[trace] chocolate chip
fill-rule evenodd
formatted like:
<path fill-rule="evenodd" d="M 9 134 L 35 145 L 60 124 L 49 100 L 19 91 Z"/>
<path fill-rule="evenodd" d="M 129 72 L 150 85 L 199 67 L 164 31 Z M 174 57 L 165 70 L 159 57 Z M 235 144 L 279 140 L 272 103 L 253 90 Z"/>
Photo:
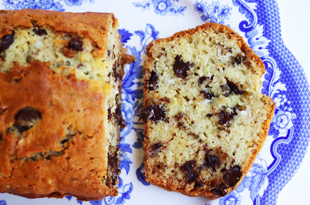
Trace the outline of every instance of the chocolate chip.
<path fill-rule="evenodd" d="M 184 124 L 183 122 L 178 122 L 177 124 L 178 128 L 182 129 L 181 128 L 185 125 Z"/>
<path fill-rule="evenodd" d="M 164 97 L 159 100 L 162 101 L 166 103 L 170 103 L 170 99 L 168 97 Z"/>
<path fill-rule="evenodd" d="M 199 182 L 196 182 L 194 186 L 194 189 L 196 189 L 200 187 L 203 187 L 203 183 Z"/>
<path fill-rule="evenodd" d="M 118 104 L 116 109 L 115 112 L 115 117 L 117 122 L 120 127 L 120 129 L 122 129 L 127 125 L 126 121 L 122 118 L 121 110 L 122 112 L 121 108 L 121 104 Z"/>
<path fill-rule="evenodd" d="M 158 84 L 157 86 L 159 76 L 158 75 L 155 71 L 152 71 L 151 74 L 151 76 L 148 81 L 148 87 L 150 91 L 151 89 L 151 91 L 156 89 L 158 86 Z"/>
<path fill-rule="evenodd" d="M 205 165 L 208 167 L 210 167 L 214 170 L 212 171 L 216 171 L 215 167 L 216 169 L 220 164 L 219 158 L 217 156 L 213 155 L 211 155 L 207 154 L 205 158 Z"/>
<path fill-rule="evenodd" d="M 162 147 L 162 143 L 159 142 L 152 145 L 152 154 L 153 156 L 157 154 L 160 150 Z"/>
<path fill-rule="evenodd" d="M 213 96 L 214 98 L 214 94 L 212 92 L 208 91 L 202 91 L 199 93 L 203 94 L 205 99 L 211 100 L 212 98 Z"/>
<path fill-rule="evenodd" d="M 119 163 L 118 156 L 115 152 L 114 154 L 108 153 L 108 172 L 111 176 L 108 178 L 107 183 L 106 181 L 107 186 L 112 185 L 114 186 L 115 185 L 118 178 L 118 173 L 119 175 L 120 170 L 118 166 Z"/>
<path fill-rule="evenodd" d="M 40 36 L 45 35 L 47 35 L 47 33 L 45 29 L 39 28 L 34 28 L 33 31 L 34 33 Z"/>
<path fill-rule="evenodd" d="M 235 92 L 235 94 L 242 94 L 245 92 L 243 90 L 239 89 L 237 85 L 234 83 L 228 80 L 227 79 L 227 84 L 231 91 Z"/>
<path fill-rule="evenodd" d="M 200 77 L 198 80 L 198 85 L 204 84 L 202 83 L 208 78 L 206 77 L 202 76 L 204 77 Z"/>
<path fill-rule="evenodd" d="M 108 109 L 108 120 L 111 121 L 112 119 L 111 107 L 109 108 Z"/>
<path fill-rule="evenodd" d="M 225 196 L 227 192 L 227 188 L 228 188 L 225 184 L 221 183 L 223 184 L 220 184 L 218 188 L 215 188 L 210 191 L 215 195 L 221 196 Z"/>
<path fill-rule="evenodd" d="M 122 76 L 121 69 L 117 69 L 120 67 L 120 64 L 118 60 L 115 64 L 114 62 L 113 71 L 113 76 L 115 77 L 115 81 L 116 83 L 118 79 L 120 81 L 122 80 Z"/>
<path fill-rule="evenodd" d="M 79 51 L 83 51 L 83 47 L 82 47 L 84 43 L 81 39 L 82 38 L 76 37 L 74 38 L 73 38 L 69 41 L 68 46 L 67 48 L 71 50 Z"/>
<path fill-rule="evenodd" d="M 219 86 L 221 87 L 223 91 L 223 95 L 226 97 L 228 97 L 231 93 L 232 92 L 229 86 L 226 84 L 227 85 L 223 85 Z"/>
<path fill-rule="evenodd" d="M 184 96 L 183 98 L 188 102 L 191 100 L 187 97 L 189 96 Z"/>
<path fill-rule="evenodd" d="M 191 66 L 193 66 L 193 64 L 189 62 L 189 61 L 185 63 L 183 60 L 181 60 L 182 55 L 178 55 L 175 57 L 175 61 L 173 67 L 174 72 L 176 76 L 184 79 L 188 76 L 188 71 L 189 71 Z"/>
<path fill-rule="evenodd" d="M 235 107 L 234 109 L 233 107 L 233 111 L 232 113 L 228 113 L 224 111 L 221 111 L 218 115 L 220 119 L 219 119 L 218 123 L 221 125 L 223 125 L 229 122 L 233 117 L 233 116 L 237 114 L 236 111 Z"/>
<path fill-rule="evenodd" d="M 9 48 L 10 46 L 14 41 L 15 31 L 11 31 L 13 32 L 9 35 L 3 36 L 0 41 L 1 42 L 0 45 L 0 53 L 5 50 Z"/>
<path fill-rule="evenodd" d="M 238 65 L 239 65 L 244 61 L 244 57 L 240 54 L 238 54 L 234 59 L 234 63 Z"/>
<path fill-rule="evenodd" d="M 181 171 L 185 172 L 187 178 L 186 179 L 187 183 L 195 182 L 197 180 L 198 176 L 198 172 L 195 168 L 196 163 L 195 162 L 194 160 L 191 160 L 186 162 L 180 167 Z"/>
<path fill-rule="evenodd" d="M 20 110 L 16 113 L 14 117 L 15 121 L 14 126 L 20 131 L 18 132 L 23 132 L 29 129 L 40 119 L 41 119 L 41 115 L 39 111 L 37 109 L 29 107 L 27 107 Z"/>
<path fill-rule="evenodd" d="M 192 132 L 190 132 L 189 135 L 195 137 L 193 138 L 198 139 L 199 137 L 199 135 Z"/>
<path fill-rule="evenodd" d="M 79 70 L 82 66 L 83 68 L 83 64 L 80 63 L 77 67 Z M 111 71 L 108 75 L 109 78 L 111 74 Z"/>
<path fill-rule="evenodd" d="M 205 116 L 209 118 L 213 116 L 213 114 L 207 114 L 207 115 Z"/>
<path fill-rule="evenodd" d="M 228 170 L 225 174 L 223 178 L 226 183 L 231 187 L 234 187 L 236 184 L 240 179 L 242 175 L 241 167 L 239 165 L 235 165 L 235 166 Z"/>
<path fill-rule="evenodd" d="M 176 120 L 178 121 L 183 117 L 183 113 L 181 112 L 180 112 L 176 115 L 175 116 Z"/>
<path fill-rule="evenodd" d="M 142 110 L 141 115 L 141 119 L 145 122 L 149 119 L 153 120 L 153 121 L 157 122 L 164 119 L 166 115 L 165 107 L 163 104 L 162 106 L 156 105 L 152 105 L 148 107 L 147 108 Z"/>

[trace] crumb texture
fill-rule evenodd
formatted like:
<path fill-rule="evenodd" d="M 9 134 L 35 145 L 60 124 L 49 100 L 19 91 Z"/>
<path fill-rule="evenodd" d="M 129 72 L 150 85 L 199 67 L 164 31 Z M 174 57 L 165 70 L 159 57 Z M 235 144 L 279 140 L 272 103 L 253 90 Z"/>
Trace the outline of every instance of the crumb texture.
<path fill-rule="evenodd" d="M 37 197 L 62 197 L 66 195 L 73 195 L 82 200 L 97 200 L 109 195 L 117 195 L 119 168 L 119 152 L 120 128 L 123 123 L 121 116 L 121 94 L 123 66 L 130 57 L 126 55 L 120 39 L 117 20 L 113 14 L 103 13 L 79 13 L 59 12 L 27 9 L 16 11 L 0 11 L 0 133 L 0 192 L 7 192 L 32 198 Z"/>
<path fill-rule="evenodd" d="M 213 198 L 226 195 L 237 186 L 249 169 L 266 138 L 274 109 L 274 103 L 269 97 L 261 94 L 261 78 L 264 72 L 264 65 L 258 56 L 248 47 L 240 36 L 229 28 L 222 25 L 208 23 L 193 29 L 176 33 L 170 38 L 155 40 L 147 47 L 147 58 L 145 64 L 145 84 L 144 89 L 145 99 L 141 117 L 145 124 L 145 166 L 147 181 L 164 188 L 168 190 L 177 191 L 190 196 L 206 196 Z"/>

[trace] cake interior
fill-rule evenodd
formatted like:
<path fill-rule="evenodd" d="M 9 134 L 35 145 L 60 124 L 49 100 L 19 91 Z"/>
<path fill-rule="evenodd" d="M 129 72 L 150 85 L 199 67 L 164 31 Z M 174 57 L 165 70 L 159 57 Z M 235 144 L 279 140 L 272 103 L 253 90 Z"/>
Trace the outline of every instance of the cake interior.
<path fill-rule="evenodd" d="M 148 52 L 148 58 L 146 62 L 145 92 L 146 100 L 141 115 L 146 124 L 146 136 L 144 144 L 146 157 L 145 161 L 147 180 L 153 183 L 171 190 L 180 191 L 189 195 L 196 195 L 208 192 L 221 196 L 225 195 L 228 187 L 234 187 L 251 161 L 263 139 L 262 129 L 270 111 L 269 98 L 261 94 L 261 83 L 260 78 L 262 74 L 256 63 L 241 50 L 239 42 L 229 34 L 210 31 L 199 31 L 191 35 L 183 34 L 177 35 L 167 40 L 160 40 L 150 46 Z M 220 176 L 224 175 L 224 179 Z"/>

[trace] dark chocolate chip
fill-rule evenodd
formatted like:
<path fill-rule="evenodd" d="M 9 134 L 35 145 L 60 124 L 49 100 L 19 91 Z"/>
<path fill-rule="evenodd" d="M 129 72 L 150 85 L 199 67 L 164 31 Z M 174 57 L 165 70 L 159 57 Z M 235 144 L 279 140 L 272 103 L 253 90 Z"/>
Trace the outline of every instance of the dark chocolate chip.
<path fill-rule="evenodd" d="M 204 84 L 202 83 L 208 78 L 206 77 L 202 76 L 204 77 L 200 77 L 198 80 L 198 85 Z"/>
<path fill-rule="evenodd" d="M 83 68 L 83 64 L 80 63 L 77 67 L 79 70 L 82 66 Z M 111 71 L 108 75 L 109 78 L 111 74 Z"/>
<path fill-rule="evenodd" d="M 233 116 L 237 114 L 236 111 L 235 107 L 234 109 L 233 107 L 233 111 L 232 113 L 228 113 L 224 111 L 221 111 L 218 115 L 220 119 L 219 119 L 218 123 L 221 125 L 223 125 L 229 122 L 233 117 Z"/>
<path fill-rule="evenodd" d="M 79 51 L 83 51 L 83 47 L 82 47 L 84 43 L 81 39 L 82 38 L 76 37 L 74 38 L 73 38 L 69 41 L 68 46 L 67 48 L 71 50 Z"/>
<path fill-rule="evenodd" d="M 16 113 L 14 117 L 15 121 L 14 126 L 20 131 L 18 132 L 23 132 L 29 129 L 40 119 L 41 119 L 41 115 L 39 111 L 36 109 L 31 107 L 27 107 L 20 110 Z"/>
<path fill-rule="evenodd" d="M 185 162 L 180 168 L 181 171 L 185 172 L 187 178 L 186 179 L 187 183 L 195 182 L 197 180 L 198 176 L 198 172 L 195 168 L 196 163 L 195 162 L 194 160 L 190 160 L 190 161 Z"/>
<path fill-rule="evenodd" d="M 227 84 L 229 87 L 231 91 L 235 92 L 235 94 L 242 94 L 245 92 L 243 90 L 239 89 L 237 85 L 234 83 L 228 80 L 227 79 Z"/>
<path fill-rule="evenodd" d="M 34 28 L 33 31 L 34 33 L 40 36 L 45 35 L 47 35 L 47 33 L 45 29 L 39 28 Z"/>
<path fill-rule="evenodd" d="M 199 135 L 192 132 L 190 132 L 189 135 L 195 137 L 193 138 L 198 139 L 199 137 Z"/>
<path fill-rule="evenodd" d="M 162 147 L 162 143 L 159 142 L 152 145 L 152 154 L 153 156 L 157 154 L 160 150 Z"/>
<path fill-rule="evenodd" d="M 177 124 L 178 128 L 182 129 L 181 128 L 185 125 L 184 124 L 183 122 L 178 122 Z"/>
<path fill-rule="evenodd" d="M 184 96 L 183 98 L 188 102 L 191 100 L 187 97 L 189 96 Z"/>
<path fill-rule="evenodd" d="M 151 76 L 148 81 L 148 87 L 150 91 L 151 89 L 151 91 L 156 89 L 158 87 L 157 83 L 158 85 L 158 78 L 159 78 L 158 74 L 154 71 L 152 71 L 151 74 Z"/>
<path fill-rule="evenodd" d="M 109 185 L 113 185 L 113 186 L 115 185 L 118 178 L 118 173 L 119 175 L 120 170 L 118 166 L 119 162 L 117 154 L 115 152 L 112 156 L 109 152 L 108 155 L 108 170 L 111 175 L 111 176 L 107 181 L 106 183 L 109 187 Z"/>
<path fill-rule="evenodd" d="M 240 166 L 239 165 L 235 165 L 226 172 L 223 178 L 224 180 L 230 187 L 234 187 L 236 184 L 240 179 L 242 175 L 242 171 Z"/>
<path fill-rule="evenodd" d="M 194 186 L 194 189 L 196 189 L 200 187 L 203 187 L 203 183 L 199 182 L 196 182 Z"/>
<path fill-rule="evenodd" d="M 126 121 L 122 118 L 121 109 L 121 104 L 118 104 L 116 109 L 115 112 L 115 117 L 117 122 L 121 129 L 122 129 L 127 125 Z"/>
<path fill-rule="evenodd" d="M 230 88 L 227 84 L 219 86 L 221 87 L 223 91 L 223 95 L 226 97 L 228 97 L 232 92 Z"/>
<path fill-rule="evenodd" d="M 205 116 L 209 118 L 213 116 L 213 114 L 207 114 L 207 115 Z"/>
<path fill-rule="evenodd" d="M 181 60 L 182 55 L 178 55 L 175 57 L 175 61 L 173 67 L 174 72 L 176 76 L 184 79 L 188 76 L 189 72 L 191 66 L 193 66 L 193 64 L 189 62 L 189 61 L 185 63 L 183 60 Z"/>
<path fill-rule="evenodd" d="M 9 48 L 10 46 L 14 41 L 15 31 L 11 31 L 13 32 L 9 35 L 4 36 L 2 37 L 0 43 L 1 41 L 0 46 L 0 53 L 5 50 Z"/>
<path fill-rule="evenodd" d="M 201 94 L 203 94 L 205 99 L 211 100 L 212 98 L 213 96 L 214 98 L 214 94 L 212 92 L 208 91 L 200 91 Z"/>
<path fill-rule="evenodd" d="M 115 78 L 115 82 L 117 82 L 117 80 L 121 81 L 122 80 L 122 76 L 121 69 L 116 69 L 120 67 L 120 65 L 118 61 L 117 64 L 116 62 L 113 68 L 113 74 Z"/>
<path fill-rule="evenodd" d="M 152 105 L 148 107 L 147 108 L 142 110 L 141 115 L 141 119 L 145 122 L 149 119 L 150 119 L 156 122 L 164 119 L 166 115 L 165 107 L 163 104 L 162 106 L 156 105 Z"/>
<path fill-rule="evenodd" d="M 178 121 L 183 117 L 183 113 L 181 112 L 180 112 L 176 115 L 175 116 L 176 120 Z"/>
<path fill-rule="evenodd" d="M 61 140 L 60 143 L 63 147 L 67 147 L 68 145 L 66 143 L 77 134 L 79 133 L 79 132 L 75 130 L 73 131 L 71 130 L 71 126 L 67 128 L 67 132 L 66 137 Z"/>
<path fill-rule="evenodd" d="M 240 54 L 238 54 L 234 59 L 234 63 L 238 65 L 239 65 L 244 61 L 244 57 Z"/>
<path fill-rule="evenodd" d="M 206 154 L 205 163 L 205 165 L 208 167 L 210 167 L 214 170 L 212 171 L 216 171 L 216 167 L 217 169 L 220 164 L 219 158 L 217 156 L 213 155 Z"/>
<path fill-rule="evenodd" d="M 170 99 L 168 97 L 164 97 L 159 100 L 162 101 L 166 103 L 170 103 Z"/>
<path fill-rule="evenodd" d="M 227 192 L 227 188 L 228 188 L 225 184 L 221 183 L 223 184 L 220 184 L 218 188 L 215 188 L 210 191 L 215 195 L 221 196 L 225 196 Z"/>
<path fill-rule="evenodd" d="M 108 120 L 111 121 L 112 119 L 112 117 L 111 108 L 108 108 Z"/>

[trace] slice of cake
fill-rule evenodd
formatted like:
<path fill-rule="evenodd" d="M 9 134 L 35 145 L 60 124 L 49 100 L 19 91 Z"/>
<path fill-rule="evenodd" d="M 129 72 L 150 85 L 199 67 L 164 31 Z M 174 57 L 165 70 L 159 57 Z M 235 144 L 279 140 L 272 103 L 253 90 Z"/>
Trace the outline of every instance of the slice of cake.
<path fill-rule="evenodd" d="M 275 103 L 267 96 L 261 93 L 261 78 L 265 71 L 263 63 L 259 57 L 250 49 L 239 35 L 226 26 L 210 23 L 177 33 L 168 38 L 155 40 L 147 47 L 147 58 L 145 64 L 144 93 L 145 97 L 143 109 L 141 114 L 145 127 L 145 138 L 144 143 L 146 180 L 151 183 L 167 190 L 179 192 L 191 196 L 206 196 L 213 199 L 227 194 L 237 187 L 250 168 L 263 144 L 266 138 L 275 107 Z"/>
<path fill-rule="evenodd" d="M 72 195 L 81 200 L 97 200 L 109 195 L 117 195 L 119 168 L 119 152 L 120 128 L 123 124 L 121 116 L 121 81 L 124 63 L 129 62 L 132 58 L 126 55 L 118 31 L 118 22 L 113 14 L 103 13 L 72 13 L 37 10 L 22 10 L 18 11 L 0 11 L 0 192 L 6 192 L 31 198 L 40 197 L 62 197 L 66 195 Z"/>

